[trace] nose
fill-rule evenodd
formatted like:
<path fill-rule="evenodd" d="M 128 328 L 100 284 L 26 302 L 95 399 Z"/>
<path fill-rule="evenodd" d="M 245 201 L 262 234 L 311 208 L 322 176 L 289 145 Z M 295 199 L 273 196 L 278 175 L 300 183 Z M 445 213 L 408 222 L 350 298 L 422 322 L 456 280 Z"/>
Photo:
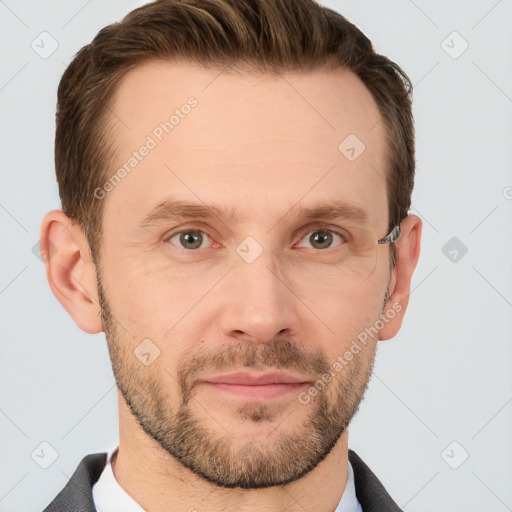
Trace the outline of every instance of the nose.
<path fill-rule="evenodd" d="M 264 253 L 255 261 L 250 263 L 238 261 L 224 286 L 225 299 L 220 312 L 220 324 L 223 335 L 236 341 L 249 340 L 258 343 L 268 343 L 278 336 L 285 337 L 293 336 L 298 330 L 299 318 L 297 312 L 297 299 L 271 256 Z"/>

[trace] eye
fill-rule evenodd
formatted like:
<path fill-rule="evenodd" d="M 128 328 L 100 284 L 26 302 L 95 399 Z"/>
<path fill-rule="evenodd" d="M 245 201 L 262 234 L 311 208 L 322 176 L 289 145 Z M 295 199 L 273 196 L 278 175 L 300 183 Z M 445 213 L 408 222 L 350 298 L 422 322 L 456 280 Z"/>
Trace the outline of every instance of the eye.
<path fill-rule="evenodd" d="M 319 230 L 311 231 L 303 238 L 312 245 L 306 245 L 305 247 L 309 247 L 315 249 L 327 249 L 331 247 L 336 241 L 343 242 L 345 241 L 345 238 L 340 234 L 328 229 L 323 229 Z M 304 247 L 304 245 L 300 244 L 298 245 Z"/>
<path fill-rule="evenodd" d="M 186 231 L 182 231 L 174 234 L 169 237 L 168 241 L 181 248 L 191 250 L 202 248 L 203 242 L 210 240 L 209 236 L 205 233 L 201 231 L 197 230 L 190 230 Z"/>

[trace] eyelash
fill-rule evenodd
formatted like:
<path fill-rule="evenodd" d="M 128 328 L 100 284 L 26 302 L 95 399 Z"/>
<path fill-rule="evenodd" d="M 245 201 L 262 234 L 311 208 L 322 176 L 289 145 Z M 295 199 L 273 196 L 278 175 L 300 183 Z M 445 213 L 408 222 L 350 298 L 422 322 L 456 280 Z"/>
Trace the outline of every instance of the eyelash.
<path fill-rule="evenodd" d="M 323 227 L 319 226 L 314 229 L 309 229 L 303 233 L 300 240 L 302 240 L 306 237 L 316 232 L 322 232 L 322 231 L 330 233 L 339 237 L 342 239 L 346 239 L 346 236 L 340 233 L 333 229 L 327 227 Z M 191 228 L 186 229 L 182 229 L 164 237 L 164 242 L 170 242 L 171 239 L 176 236 L 185 233 L 201 233 L 211 239 L 211 237 L 204 231 L 199 229 Z M 179 250 L 187 252 L 194 252 L 199 250 L 202 248 L 194 249 L 190 249 L 171 244 L 176 246 Z M 339 246 L 332 246 L 325 249 L 316 249 L 308 247 L 304 247 L 314 250 L 324 252 L 334 249 Z M 337 245 L 343 245 L 342 243 Z"/>

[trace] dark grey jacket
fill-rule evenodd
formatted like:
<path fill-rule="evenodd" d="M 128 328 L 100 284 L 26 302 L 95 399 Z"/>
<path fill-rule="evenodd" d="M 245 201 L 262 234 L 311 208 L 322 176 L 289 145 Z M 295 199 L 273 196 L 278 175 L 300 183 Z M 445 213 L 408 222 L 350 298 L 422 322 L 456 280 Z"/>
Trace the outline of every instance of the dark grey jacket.
<path fill-rule="evenodd" d="M 98 453 L 85 456 L 80 463 L 69 481 L 64 488 L 48 506 L 43 512 L 98 512 L 93 503 L 92 487 L 99 478 L 106 464 L 107 453 Z M 354 451 L 349 450 L 349 459 L 354 470 L 356 494 L 364 512 L 403 512 L 392 499 L 378 479 Z"/>

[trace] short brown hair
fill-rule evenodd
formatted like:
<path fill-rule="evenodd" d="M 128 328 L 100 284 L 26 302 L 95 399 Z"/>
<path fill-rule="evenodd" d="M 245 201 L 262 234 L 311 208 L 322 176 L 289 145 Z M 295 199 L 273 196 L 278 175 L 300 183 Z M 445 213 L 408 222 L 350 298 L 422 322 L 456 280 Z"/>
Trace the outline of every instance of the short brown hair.
<path fill-rule="evenodd" d="M 415 161 L 414 150 L 414 131 L 411 104 L 412 87 L 409 79 L 398 65 L 374 51 L 371 41 L 354 25 L 337 12 L 319 5 L 313 0 L 159 0 L 136 9 L 119 22 L 103 28 L 92 41 L 78 52 L 65 72 L 59 84 L 56 121 L 55 158 L 56 172 L 63 211 L 82 227 L 87 237 L 93 257 L 97 256 L 101 237 L 102 201 L 95 197 L 94 190 L 107 180 L 108 167 L 113 157 L 112 145 L 108 138 L 109 105 L 122 77 L 130 70 L 144 62 L 155 59 L 183 59 L 208 67 L 224 68 L 228 65 L 270 73 L 317 69 L 321 67 L 341 67 L 349 69 L 359 77 L 375 99 L 387 131 L 387 148 L 386 175 L 390 230 L 407 216 L 414 182 Z M 395 261 L 395 249 L 392 243 L 392 266 Z"/>

